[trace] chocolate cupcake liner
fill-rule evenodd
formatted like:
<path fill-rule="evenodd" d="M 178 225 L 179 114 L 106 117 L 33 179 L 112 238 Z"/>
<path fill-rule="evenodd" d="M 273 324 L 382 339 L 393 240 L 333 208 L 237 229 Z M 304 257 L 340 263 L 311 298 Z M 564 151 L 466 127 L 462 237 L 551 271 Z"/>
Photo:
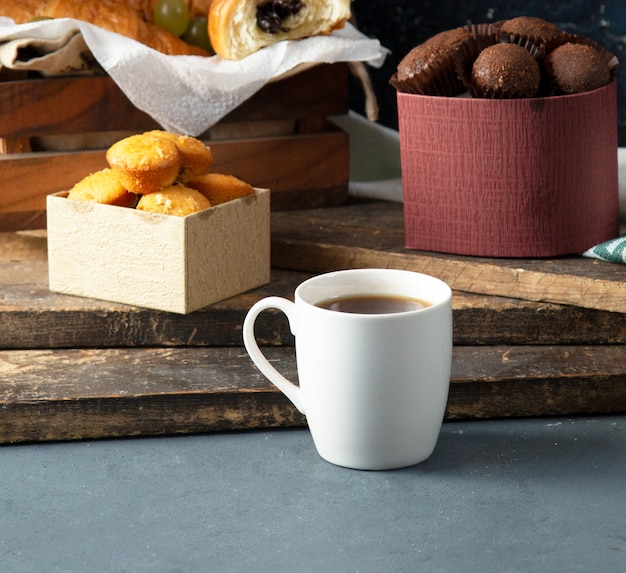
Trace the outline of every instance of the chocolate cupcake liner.
<path fill-rule="evenodd" d="M 491 37 L 494 42 L 495 42 L 498 36 L 500 27 L 503 22 L 496 22 L 494 23 L 474 23 L 463 26 L 463 29 L 470 33 L 473 37 L 487 38 Z"/>
<path fill-rule="evenodd" d="M 474 62 L 482 50 L 489 46 L 493 45 L 497 42 L 494 36 L 484 35 L 476 35 L 465 42 L 461 47 L 455 62 L 456 72 L 464 86 L 466 91 L 473 97 L 482 97 L 475 88 L 471 79 L 471 71 Z"/>
<path fill-rule="evenodd" d="M 445 96 L 449 97 L 458 95 L 464 91 L 464 85 L 457 76 L 452 57 L 447 61 L 440 62 L 437 66 L 431 66 L 417 74 L 411 78 L 400 80 L 396 73 L 391 77 L 390 84 L 400 92 L 404 93 L 435 96 Z"/>
<path fill-rule="evenodd" d="M 540 45 L 534 41 L 530 39 L 512 35 L 499 35 L 499 43 L 506 43 L 515 44 L 520 46 L 527 50 L 536 60 L 540 59 L 542 55 L 542 49 Z"/>
<path fill-rule="evenodd" d="M 500 40 L 505 41 L 528 42 L 537 46 L 543 55 L 547 49 L 548 43 L 566 33 L 557 28 L 554 33 L 556 35 L 549 35 L 533 33 L 534 32 L 529 30 L 523 31 L 511 31 L 508 25 L 516 18 L 500 22 L 499 29 Z M 549 25 L 552 24 L 546 21 L 545 24 Z"/>
<path fill-rule="evenodd" d="M 542 38 L 530 36 L 525 36 L 501 32 L 498 34 L 498 41 L 504 43 L 514 43 L 524 47 L 525 46 L 532 46 L 536 57 L 539 58 L 547 53 L 548 42 Z"/>

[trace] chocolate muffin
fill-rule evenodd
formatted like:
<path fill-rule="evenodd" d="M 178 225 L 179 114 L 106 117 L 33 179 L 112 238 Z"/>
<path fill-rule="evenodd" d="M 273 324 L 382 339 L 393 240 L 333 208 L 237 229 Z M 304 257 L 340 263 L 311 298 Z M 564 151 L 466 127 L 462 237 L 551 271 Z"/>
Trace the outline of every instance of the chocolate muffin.
<path fill-rule="evenodd" d="M 470 32 L 462 28 L 456 28 L 438 34 L 412 49 L 399 63 L 395 72 L 390 81 L 391 85 L 401 92 L 428 95 L 452 96 L 457 95 L 464 91 L 464 87 L 457 75 L 455 69 L 455 60 L 463 43 L 471 36 Z"/>
<path fill-rule="evenodd" d="M 547 55 L 545 61 L 545 68 L 551 79 L 556 94 L 573 94 L 593 90 L 608 84 L 611 80 L 611 70 L 605 57 L 593 46 L 568 42 L 556 48 Z"/>
<path fill-rule="evenodd" d="M 528 50 L 519 45 L 511 43 L 500 43 L 488 47 L 481 51 L 473 64 L 471 72 L 471 82 L 476 96 L 481 97 L 506 99 L 511 98 L 529 98 L 536 95 L 541 81 L 541 73 L 538 63 Z"/>

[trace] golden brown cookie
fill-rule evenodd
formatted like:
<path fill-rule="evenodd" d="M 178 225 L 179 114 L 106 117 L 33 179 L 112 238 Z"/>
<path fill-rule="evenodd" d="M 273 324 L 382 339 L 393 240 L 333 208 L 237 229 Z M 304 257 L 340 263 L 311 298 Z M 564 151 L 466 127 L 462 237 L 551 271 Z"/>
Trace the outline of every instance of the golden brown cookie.
<path fill-rule="evenodd" d="M 137 205 L 137 209 L 140 210 L 178 216 L 185 216 L 210 207 L 212 206 L 209 200 L 197 190 L 180 185 L 172 185 L 158 191 L 142 196 Z"/>
<path fill-rule="evenodd" d="M 128 192 L 125 188 L 119 181 L 111 169 L 107 168 L 89 175 L 77 183 L 69 192 L 67 198 L 72 200 L 87 201 L 126 207 L 134 207 L 137 202 L 138 198 L 135 194 Z"/>
<path fill-rule="evenodd" d="M 175 143 L 165 138 L 144 134 L 140 134 L 127 137 L 113 144 L 106 153 L 106 158 L 110 166 L 122 184 L 131 192 L 138 194 L 149 194 L 174 183 L 178 175 L 180 167 L 180 154 Z"/>

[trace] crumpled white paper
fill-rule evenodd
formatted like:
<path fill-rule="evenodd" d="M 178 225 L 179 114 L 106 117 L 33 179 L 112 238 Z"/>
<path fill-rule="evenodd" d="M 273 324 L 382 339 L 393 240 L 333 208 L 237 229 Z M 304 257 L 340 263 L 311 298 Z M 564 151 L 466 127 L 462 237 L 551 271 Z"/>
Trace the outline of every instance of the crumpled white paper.
<path fill-rule="evenodd" d="M 0 42 L 18 38 L 36 37 L 53 38 L 62 36 L 72 29 L 78 28 L 96 60 L 111 77 L 134 105 L 148 114 L 165 129 L 194 136 L 200 135 L 272 80 L 303 64 L 346 62 L 366 62 L 375 67 L 381 66 L 389 51 L 377 40 L 368 38 L 349 24 L 328 36 L 317 36 L 297 41 L 280 42 L 263 49 L 240 61 L 229 61 L 219 57 L 169 56 L 156 51 L 134 40 L 81 21 L 66 18 L 16 25 L 9 18 L 0 18 Z"/>

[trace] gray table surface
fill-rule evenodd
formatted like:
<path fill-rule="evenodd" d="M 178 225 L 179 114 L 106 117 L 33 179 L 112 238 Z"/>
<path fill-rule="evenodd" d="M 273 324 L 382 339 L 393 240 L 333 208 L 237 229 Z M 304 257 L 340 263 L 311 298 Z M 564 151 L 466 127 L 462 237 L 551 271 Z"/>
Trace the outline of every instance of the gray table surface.
<path fill-rule="evenodd" d="M 557 571 L 626 572 L 626 416 L 446 422 L 434 455 L 419 466 L 388 472 L 364 472 L 335 467 L 318 457 L 307 429 L 300 429 L 187 436 L 5 446 L 0 448 L 0 570 L 4 572 L 249 572 L 264 571 L 292 572 Z"/>

